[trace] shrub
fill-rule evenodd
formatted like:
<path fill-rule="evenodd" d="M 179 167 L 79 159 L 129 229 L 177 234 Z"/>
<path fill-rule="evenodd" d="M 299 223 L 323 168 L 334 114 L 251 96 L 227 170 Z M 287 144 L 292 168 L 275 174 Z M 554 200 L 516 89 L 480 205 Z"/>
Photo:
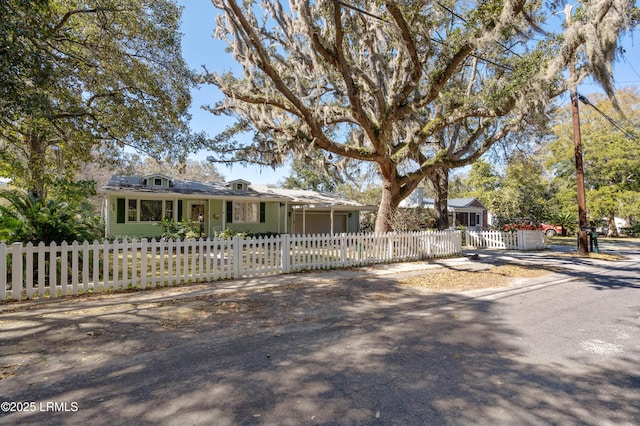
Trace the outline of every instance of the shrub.
<path fill-rule="evenodd" d="M 179 239 L 183 240 L 187 238 L 198 238 L 200 235 L 198 222 L 197 226 L 190 222 L 184 220 L 179 223 L 172 219 L 164 218 L 161 222 L 162 231 L 161 238 L 176 240 Z"/>
<path fill-rule="evenodd" d="M 0 239 L 9 243 L 16 242 L 30 242 L 34 243 L 44 242 L 44 244 L 90 240 L 101 238 L 102 229 L 99 217 L 76 205 L 54 199 L 44 200 L 22 191 L 6 191 L 0 191 L 0 198 L 6 200 L 7 205 L 0 205 Z"/>
<path fill-rule="evenodd" d="M 432 229 L 438 226 L 433 209 L 431 209 L 420 207 L 415 208 L 398 208 L 396 211 L 392 220 L 393 229 L 397 232 L 404 232 L 417 231 L 427 229 Z"/>
<path fill-rule="evenodd" d="M 620 229 L 620 232 L 628 236 L 633 237 L 639 237 L 640 235 L 640 222 L 636 222 L 630 227 L 625 227 Z"/>
<path fill-rule="evenodd" d="M 246 232 L 240 231 L 234 231 L 228 228 L 218 233 L 217 237 L 221 239 L 229 239 L 235 237 L 245 238 L 250 235 Z"/>

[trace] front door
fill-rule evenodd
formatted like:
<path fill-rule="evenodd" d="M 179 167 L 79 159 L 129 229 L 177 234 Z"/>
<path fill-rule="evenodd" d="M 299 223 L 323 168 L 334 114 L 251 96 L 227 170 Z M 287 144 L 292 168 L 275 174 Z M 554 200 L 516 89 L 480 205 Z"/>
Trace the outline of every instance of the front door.
<path fill-rule="evenodd" d="M 203 222 L 204 220 L 204 204 L 191 204 L 190 216 L 190 220 L 196 222 Z"/>
<path fill-rule="evenodd" d="M 201 238 L 204 234 L 205 224 L 205 214 L 204 216 L 205 207 L 204 203 L 195 203 L 190 205 L 190 220 L 193 222 L 199 222 L 199 232 Z"/>

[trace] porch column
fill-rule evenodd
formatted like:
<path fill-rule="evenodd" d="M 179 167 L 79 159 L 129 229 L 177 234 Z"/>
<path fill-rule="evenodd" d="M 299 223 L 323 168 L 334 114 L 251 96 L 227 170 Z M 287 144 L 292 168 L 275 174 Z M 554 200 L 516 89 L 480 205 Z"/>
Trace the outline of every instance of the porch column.
<path fill-rule="evenodd" d="M 226 228 L 226 212 L 227 204 L 226 199 L 222 199 L 222 204 L 221 223 L 221 231 L 224 231 Z"/>
<path fill-rule="evenodd" d="M 288 214 L 289 210 L 288 204 L 286 201 L 284 205 L 285 206 L 284 217 L 284 233 L 287 234 L 288 232 L 288 224 L 289 218 Z"/>
<path fill-rule="evenodd" d="M 207 231 L 206 233 L 208 238 L 210 239 L 214 233 L 213 230 L 213 219 L 212 208 L 211 204 L 212 200 L 208 198 L 207 202 L 207 206 L 205 215 L 205 219 L 207 222 Z"/>
<path fill-rule="evenodd" d="M 334 209 L 333 205 L 330 209 L 330 234 L 333 235 L 334 235 Z"/>
<path fill-rule="evenodd" d="M 110 232 L 110 206 L 111 208 L 109 195 L 108 194 L 105 198 L 103 205 L 104 218 L 105 222 L 105 236 L 109 236 Z"/>
<path fill-rule="evenodd" d="M 303 227 L 302 234 L 305 235 L 306 235 L 306 205 L 303 205 Z"/>

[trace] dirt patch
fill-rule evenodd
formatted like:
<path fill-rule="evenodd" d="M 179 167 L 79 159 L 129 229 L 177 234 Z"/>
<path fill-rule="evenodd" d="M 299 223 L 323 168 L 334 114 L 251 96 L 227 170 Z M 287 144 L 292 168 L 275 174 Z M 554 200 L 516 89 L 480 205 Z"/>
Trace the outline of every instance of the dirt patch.
<path fill-rule="evenodd" d="M 559 253 L 553 254 L 558 257 L 583 258 L 587 258 L 600 260 L 611 261 L 620 261 L 626 258 L 623 256 L 604 253 L 594 253 L 592 252 L 583 254 L 581 253 L 574 252 L 572 253 Z"/>
<path fill-rule="evenodd" d="M 507 287 L 516 278 L 531 278 L 540 277 L 549 274 L 550 270 L 535 266 L 503 265 L 486 270 L 474 271 L 448 270 L 440 271 L 436 273 L 426 274 L 406 278 L 399 281 L 399 284 L 404 286 L 424 288 L 435 291 L 442 292 L 450 292 L 492 288 L 497 287 Z"/>

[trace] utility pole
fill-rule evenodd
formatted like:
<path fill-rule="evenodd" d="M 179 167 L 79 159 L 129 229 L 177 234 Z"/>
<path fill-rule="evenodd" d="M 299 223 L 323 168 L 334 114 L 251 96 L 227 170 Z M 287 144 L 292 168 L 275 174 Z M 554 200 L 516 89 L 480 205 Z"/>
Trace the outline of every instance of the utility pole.
<path fill-rule="evenodd" d="M 577 249 L 578 253 L 585 254 L 588 252 L 588 236 L 585 230 L 587 225 L 586 205 L 586 201 L 584 185 L 584 175 L 580 125 L 579 112 L 579 102 L 575 77 L 575 56 L 571 58 L 570 69 L 570 95 L 572 107 L 572 118 L 574 147 L 576 171 L 578 210 L 578 222 L 579 226 L 578 233 Z M 571 19 L 572 5 L 567 4 L 564 11 L 568 28 L 571 24 Z"/>
<path fill-rule="evenodd" d="M 581 135 L 579 113 L 579 109 L 578 105 L 579 101 L 577 92 L 572 90 L 570 96 L 571 96 L 572 112 L 573 134 L 575 158 L 577 191 L 579 228 L 578 233 L 578 242 L 577 249 L 578 253 L 584 254 L 588 252 L 588 237 L 585 228 L 587 226 L 586 201 L 584 183 L 583 158 L 582 156 Z"/>

